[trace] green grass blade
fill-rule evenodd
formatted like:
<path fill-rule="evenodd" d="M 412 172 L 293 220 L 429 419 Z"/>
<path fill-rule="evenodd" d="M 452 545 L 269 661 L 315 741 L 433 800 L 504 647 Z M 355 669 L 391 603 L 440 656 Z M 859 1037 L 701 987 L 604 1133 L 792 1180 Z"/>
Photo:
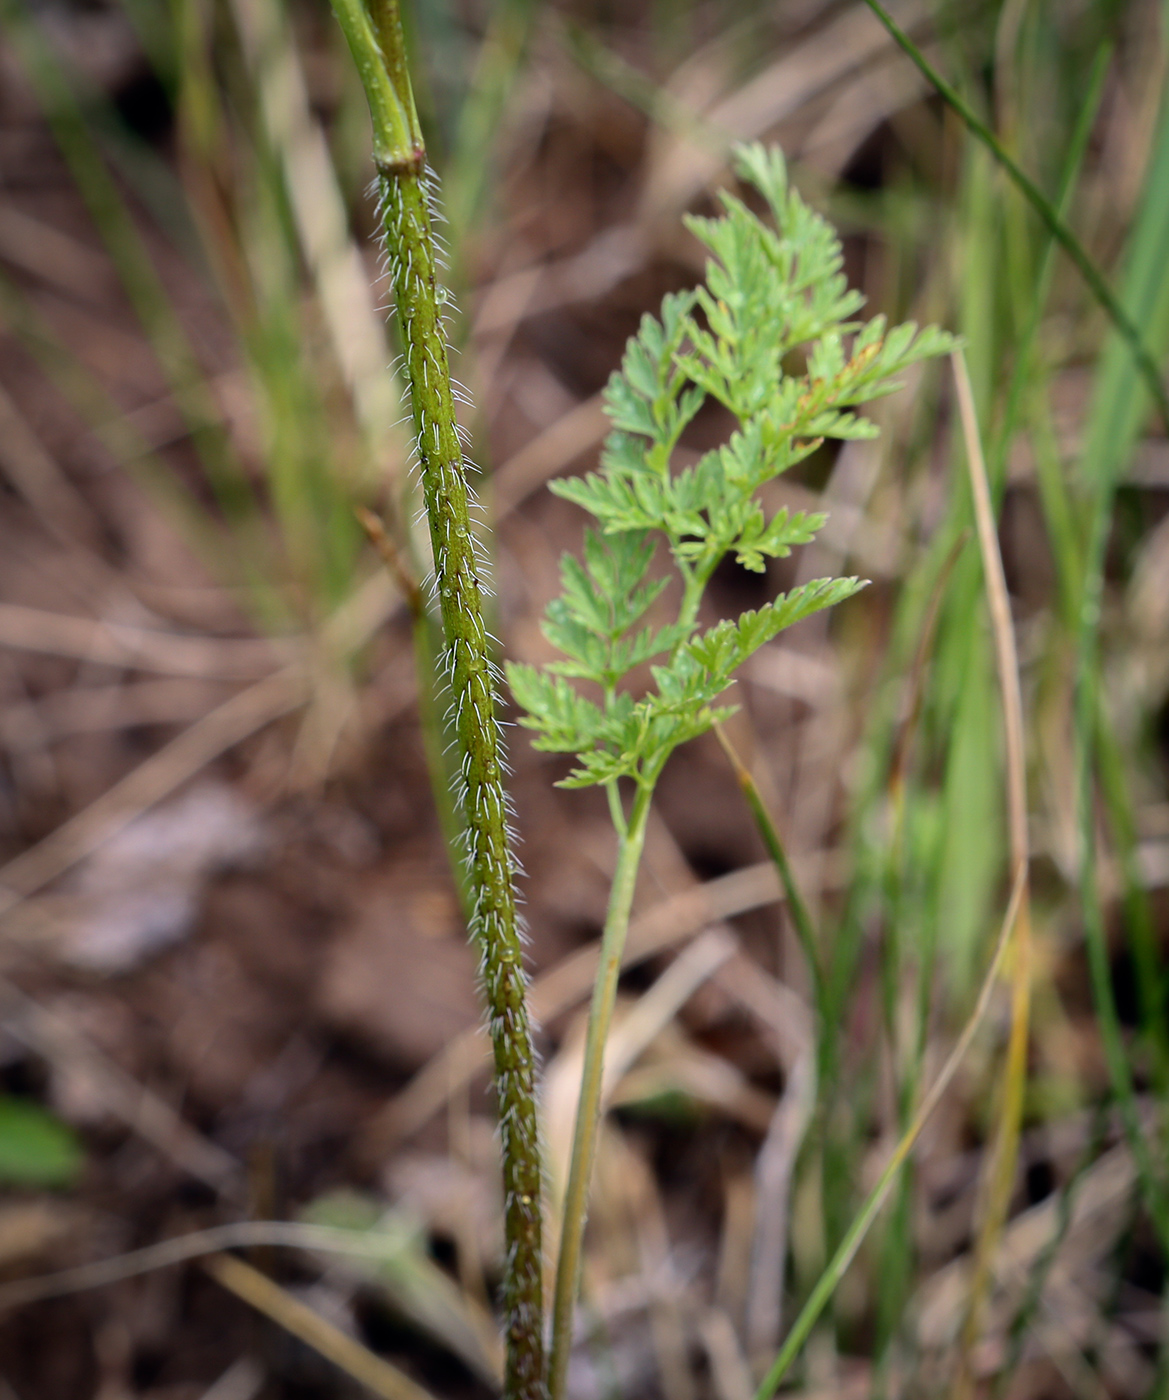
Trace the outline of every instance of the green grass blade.
<path fill-rule="evenodd" d="M 917 46 L 877 0 L 865 0 L 869 7 L 942 98 L 959 116 L 971 131 L 988 149 L 1027 199 L 1054 237 L 1069 255 L 1097 300 L 1108 315 L 1136 364 L 1165 423 L 1169 428 L 1169 397 L 1155 358 L 1136 323 L 1112 291 L 1105 278 L 1076 236 L 1060 216 L 1058 211 L 957 91 L 931 66 Z"/>
<path fill-rule="evenodd" d="M 807 962 L 813 986 L 814 1001 L 822 1027 L 826 1010 L 824 980 L 821 963 L 820 940 L 809 910 L 802 896 L 784 845 L 774 821 L 752 776 L 728 738 L 723 725 L 715 725 L 715 734 L 731 765 L 760 835 L 779 875 L 790 915 Z"/>
<path fill-rule="evenodd" d="M 1106 345 L 1099 362 L 1081 459 L 1081 475 L 1088 489 L 1090 516 L 1078 618 L 1074 747 L 1080 844 L 1080 883 L 1090 973 L 1107 1066 L 1123 1124 L 1138 1169 L 1142 1195 L 1164 1247 L 1169 1247 L 1169 1190 L 1141 1127 L 1131 1067 L 1112 987 L 1109 950 L 1096 868 L 1096 775 L 1099 726 L 1107 722 L 1100 682 L 1102 663 L 1100 625 L 1104 595 L 1104 573 L 1116 486 L 1140 434 L 1147 402 L 1144 386 L 1125 371 L 1124 346 L 1115 335 Z M 1169 244 L 1169 101 L 1163 99 L 1144 187 L 1144 194 L 1128 247 L 1124 299 L 1151 342 L 1162 354 L 1169 339 L 1169 280 L 1164 277 L 1164 250 Z"/>
<path fill-rule="evenodd" d="M 897 1145 L 879 1179 L 856 1216 L 796 1320 L 777 1357 L 757 1389 L 754 1400 L 771 1400 L 859 1249 L 923 1129 L 956 1073 L 989 1007 L 996 984 L 1024 896 L 1026 871 L 1020 868 L 989 966 L 973 1011 L 947 1061 L 920 1106 L 910 1126 Z"/>

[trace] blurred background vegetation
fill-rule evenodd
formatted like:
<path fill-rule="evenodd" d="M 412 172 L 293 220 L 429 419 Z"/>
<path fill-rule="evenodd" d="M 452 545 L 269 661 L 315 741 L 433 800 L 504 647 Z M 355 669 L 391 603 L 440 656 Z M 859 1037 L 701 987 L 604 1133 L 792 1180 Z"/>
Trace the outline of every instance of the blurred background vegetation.
<path fill-rule="evenodd" d="M 489 1315 L 498 1278 L 497 1168 L 472 972 L 424 753 L 442 749 L 412 582 L 425 561 L 382 302 L 365 101 L 324 0 L 1 0 L 0 7 L 0 1067 L 0 1269 L 12 1280 L 239 1219 L 328 1222 L 384 1241 L 376 1268 L 308 1251 L 253 1251 L 249 1266 L 278 1284 L 268 1309 L 232 1272 L 188 1266 L 16 1308 L 0 1283 L 0 1390 L 6 1398 L 341 1396 L 358 1384 L 298 1331 L 296 1301 L 439 1396 L 489 1394 L 500 1361 Z M 620 6 L 429 0 L 408 10 L 419 102 L 448 217 L 451 334 L 495 566 L 497 634 L 506 655 L 546 659 L 537 623 L 581 520 L 542 488 L 550 477 L 591 467 L 605 427 L 598 395 L 641 314 L 702 270 L 680 215 L 710 208 L 736 139 L 778 142 L 804 195 L 843 232 L 849 277 L 890 318 L 935 322 L 964 335 L 1013 606 L 1025 716 L 1034 956 L 1022 1150 L 970 1368 L 988 1397 L 1169 1396 L 1169 1005 L 1169 443 L 1127 347 L 1069 259 L 982 146 L 861 3 L 670 0 Z M 740 685 L 733 735 L 775 815 L 816 926 L 822 987 L 814 988 L 735 778 L 713 738 L 673 760 L 650 841 L 614 1050 L 622 1069 L 602 1141 L 573 1395 L 744 1400 L 839 1240 L 972 1009 L 1009 892 L 1003 728 L 984 587 L 950 369 L 933 364 L 877 409 L 881 438 L 823 450 L 774 487 L 774 503 L 831 512 L 822 540 L 759 576 L 724 566 L 711 605 L 730 615 L 821 573 L 860 572 L 875 586 L 763 652 Z M 1160 364 L 1169 348 L 1169 11 L 1155 0 L 905 1 L 893 14 L 1047 195 L 1103 272 Z M 1006 989 L 790 1382 L 814 1396 L 944 1394 L 961 1348 L 984 1161 L 1005 1080 Z M 602 807 L 551 787 L 563 769 L 512 738 L 552 1161 L 566 1151 L 583 1009 L 612 860 Z M 726 432 L 709 412 L 682 445 L 689 461 Z M 387 521 L 381 551 L 358 521 L 362 506 Z"/>

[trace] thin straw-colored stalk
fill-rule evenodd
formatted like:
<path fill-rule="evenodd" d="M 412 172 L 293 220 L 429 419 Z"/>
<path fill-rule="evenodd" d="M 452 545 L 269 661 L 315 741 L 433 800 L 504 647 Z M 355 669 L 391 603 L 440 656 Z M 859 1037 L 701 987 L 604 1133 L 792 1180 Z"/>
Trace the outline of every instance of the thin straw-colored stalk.
<path fill-rule="evenodd" d="M 268 1278 L 221 1251 L 235 1247 L 278 1246 L 338 1254 L 377 1261 L 392 1257 L 407 1238 L 383 1232 L 335 1228 L 289 1221 L 243 1221 L 194 1232 L 112 1258 L 42 1276 L 14 1281 L 0 1287 L 0 1311 L 105 1286 L 212 1254 L 206 1265 L 219 1281 L 386 1400 L 430 1400 L 430 1395 L 402 1372 L 295 1299 Z"/>
<path fill-rule="evenodd" d="M 1112 291 L 1102 273 L 1057 210 L 964 99 L 931 65 L 918 47 L 877 0 L 865 0 L 869 7 L 945 102 L 954 110 L 974 136 L 986 146 L 1035 210 L 1053 236 L 1069 255 L 1092 292 L 1125 342 L 1165 422 L 1169 427 L 1169 398 L 1156 361 L 1138 327 Z"/>
<path fill-rule="evenodd" d="M 562 1227 L 554 1294 L 548 1388 L 552 1400 L 564 1400 L 572 1338 L 573 1312 L 581 1281 L 583 1232 L 599 1122 L 605 1045 L 611 1021 L 623 953 L 652 796 L 652 782 L 638 785 L 628 819 L 618 824 L 619 850 L 601 946 L 601 963 L 595 983 L 586 1035 L 581 1091 L 575 1122 L 569 1173 L 562 1214 Z"/>
<path fill-rule="evenodd" d="M 231 8 L 246 61 L 253 76 L 265 129 L 279 158 L 298 235 L 337 362 L 350 393 L 358 421 L 374 453 L 382 456 L 397 413 L 397 389 L 392 372 L 386 367 L 386 341 L 360 254 L 351 234 L 345 204 L 323 130 L 313 114 L 303 68 L 285 8 L 274 0 L 234 0 Z"/>
<path fill-rule="evenodd" d="M 1024 893 L 1025 870 L 1019 869 L 993 955 L 973 1011 L 947 1061 L 919 1107 L 910 1126 L 896 1146 L 877 1183 L 851 1225 L 801 1311 L 775 1361 L 756 1391 L 755 1400 L 771 1400 L 856 1254 L 923 1129 L 955 1075 L 989 1007 L 1019 913 Z"/>
<path fill-rule="evenodd" d="M 504 1391 L 509 1400 L 543 1400 L 544 1383 L 540 1160 L 535 1095 L 535 1068 L 514 885 L 516 866 L 510 849 L 492 664 L 448 359 L 431 210 L 432 189 L 408 72 L 397 0 L 381 0 L 369 13 L 358 0 L 334 0 L 334 9 L 357 64 L 369 102 L 389 264 L 417 443 L 445 645 L 442 662 L 449 680 L 460 765 L 458 780 L 474 903 L 472 930 L 478 949 L 494 1053 L 505 1193 L 507 1355 Z"/>
<path fill-rule="evenodd" d="M 985 1194 L 955 1397 L 966 1397 L 972 1393 L 971 1351 L 979 1333 L 993 1256 L 1007 1216 L 1016 1166 L 1026 1078 L 1031 988 L 1031 940 L 1028 880 L 1029 855 L 1023 711 L 1013 625 L 970 379 L 960 349 L 952 358 L 999 677 L 1006 750 L 1007 809 L 1012 869 L 1021 886 L 1017 923 L 1013 931 L 1010 972 L 1012 987 L 1010 1030 L 997 1132 L 985 1181 Z"/>

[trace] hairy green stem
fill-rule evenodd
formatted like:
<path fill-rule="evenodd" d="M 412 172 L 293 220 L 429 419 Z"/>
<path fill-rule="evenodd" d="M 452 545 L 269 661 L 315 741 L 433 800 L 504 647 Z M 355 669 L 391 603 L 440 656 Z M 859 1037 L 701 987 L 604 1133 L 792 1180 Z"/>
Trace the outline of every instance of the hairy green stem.
<path fill-rule="evenodd" d="M 587 1030 L 580 1097 L 575 1122 L 569 1177 L 563 1205 L 563 1222 L 554 1295 L 549 1380 L 550 1400 L 563 1400 L 572 1341 L 572 1318 L 582 1273 L 582 1245 L 590 1183 L 600 1117 L 604 1051 L 613 1012 L 621 964 L 652 796 L 653 782 L 645 781 L 638 787 L 620 844 L 601 947 L 601 963 L 595 983 Z"/>
<path fill-rule="evenodd" d="M 437 298 L 426 178 L 419 159 L 402 166 L 380 168 L 384 214 L 430 532 L 459 752 L 462 756 L 461 793 L 475 906 L 473 924 L 491 1025 L 503 1150 L 508 1271 L 506 1294 L 509 1351 L 506 1395 L 526 1398 L 542 1395 L 542 1340 L 540 1179 L 534 1065 L 513 886 L 514 866 L 507 839 L 507 808 L 499 753 L 494 688 L 460 442 L 457 434 L 444 334 Z"/>
<path fill-rule="evenodd" d="M 507 1257 L 504 1284 L 507 1344 L 505 1395 L 510 1400 L 543 1400 L 541 1185 L 533 1051 L 514 884 L 516 867 L 509 844 L 492 664 L 451 383 L 431 218 L 431 188 L 406 66 L 400 19 L 395 0 L 380 0 L 371 19 L 358 0 L 334 0 L 369 96 L 383 218 L 431 542 L 444 643 L 441 661 L 451 692 L 453 723 L 460 763 L 457 786 L 464 819 L 473 910 L 471 921 L 489 1015 L 502 1146 Z"/>

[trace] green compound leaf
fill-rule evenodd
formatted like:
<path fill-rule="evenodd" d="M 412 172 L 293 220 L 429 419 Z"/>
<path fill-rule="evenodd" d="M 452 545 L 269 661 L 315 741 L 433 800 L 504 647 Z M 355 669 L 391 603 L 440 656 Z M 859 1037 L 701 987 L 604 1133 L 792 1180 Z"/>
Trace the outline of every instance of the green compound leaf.
<path fill-rule="evenodd" d="M 548 668 L 561 675 L 596 681 L 604 687 L 611 687 L 633 667 L 674 646 L 679 638 L 677 628 L 643 628 L 635 637 L 626 636 L 668 585 L 666 577 L 643 583 L 656 546 L 647 533 L 629 532 L 604 539 L 591 530 L 585 536 L 585 564 L 566 554 L 561 562 L 562 595 L 548 605 L 543 629 L 548 639 L 569 659 Z"/>
<path fill-rule="evenodd" d="M 564 557 L 561 595 L 547 609 L 543 632 L 563 656 L 545 669 L 511 667 L 513 691 L 540 748 L 577 754 L 578 764 L 565 786 L 611 783 L 625 775 L 651 787 L 673 747 L 706 730 L 728 711 L 714 706 L 744 660 L 788 626 L 859 591 L 863 580 L 827 579 L 803 585 L 760 609 L 696 635 L 702 595 L 717 565 L 728 554 L 755 573 L 814 538 L 827 519 L 822 513 L 779 510 L 768 517 L 755 492 L 817 450 L 825 439 L 871 439 L 878 427 L 855 411 L 859 405 L 895 391 L 899 374 L 917 361 L 951 351 L 954 337 L 909 323 L 889 329 L 883 316 L 857 321 L 864 297 L 846 286 L 840 238 L 790 185 L 782 154 L 755 144 L 737 151 L 736 170 L 763 196 L 772 217 L 768 224 L 735 194 L 723 194 L 720 218 L 689 218 L 686 225 L 710 252 L 703 286 L 665 298 L 659 318 L 644 316 L 604 394 L 613 429 L 603 445 L 599 471 L 551 483 L 552 491 L 590 513 L 599 528 L 586 532 L 583 559 Z M 737 423 L 726 441 L 679 471 L 671 463 L 681 436 L 708 396 L 730 411 Z M 653 574 L 657 540 L 666 543 L 681 593 L 675 618 L 656 620 L 671 580 Z M 585 699 L 570 682 L 584 680 L 599 687 L 599 700 Z M 788 355 L 800 349 L 805 373 L 788 373 Z M 635 669 L 655 660 L 649 693 Z"/>
<path fill-rule="evenodd" d="M 21 1098 L 0 1095 L 0 1184 L 22 1187 L 63 1188 L 72 1185 L 79 1175 L 84 1163 L 84 1151 L 72 1129 L 37 1104 Z"/>

